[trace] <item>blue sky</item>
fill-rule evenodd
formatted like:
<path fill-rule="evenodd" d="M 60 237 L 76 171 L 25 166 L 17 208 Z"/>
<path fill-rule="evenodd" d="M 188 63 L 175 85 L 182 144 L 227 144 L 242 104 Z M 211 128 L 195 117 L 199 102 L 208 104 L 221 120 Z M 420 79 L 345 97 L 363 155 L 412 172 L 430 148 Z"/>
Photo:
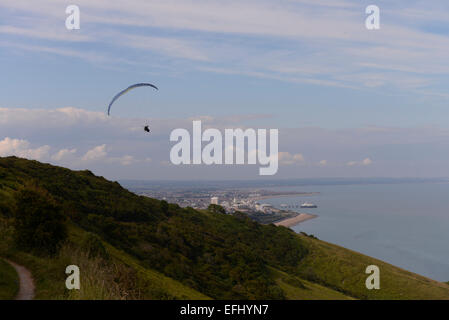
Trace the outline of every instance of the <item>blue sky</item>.
<path fill-rule="evenodd" d="M 43 0 L 34 1 L 2 0 L 0 4 L 0 124 L 0 155 L 16 154 L 75 168 L 88 168 L 110 178 L 195 178 L 199 175 L 216 179 L 231 177 L 257 178 L 257 167 L 174 167 L 166 163 L 170 147 L 168 137 L 171 130 L 180 126 L 190 128 L 192 119 L 201 118 L 209 125 L 219 127 L 280 128 L 281 169 L 277 177 L 378 176 L 449 176 L 447 164 L 449 135 L 448 85 L 449 81 L 449 3 L 437 0 L 433 1 L 262 0 L 218 1 L 193 0 L 65 1 Z M 161 91 L 137 90 L 121 99 L 114 107 L 114 119 L 103 118 L 109 99 L 117 92 L 135 82 L 154 82 Z M 371 4 L 379 6 L 381 14 L 381 30 L 370 31 L 365 28 L 365 7 Z M 65 29 L 66 5 L 77 4 L 81 11 L 81 30 Z M 158 131 L 143 137 L 138 129 L 147 121 Z M 92 160 L 86 155 L 90 152 L 98 156 Z"/>

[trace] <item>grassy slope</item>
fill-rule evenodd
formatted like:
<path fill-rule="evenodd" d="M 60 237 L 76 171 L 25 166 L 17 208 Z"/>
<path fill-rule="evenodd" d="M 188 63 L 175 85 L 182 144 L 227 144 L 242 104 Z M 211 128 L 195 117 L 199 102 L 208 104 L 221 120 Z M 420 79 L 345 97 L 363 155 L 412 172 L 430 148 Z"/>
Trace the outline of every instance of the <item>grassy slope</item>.
<path fill-rule="evenodd" d="M 80 213 L 85 213 L 107 216 L 115 215 L 115 218 L 123 219 L 123 215 L 131 215 L 137 222 L 140 218 L 155 221 L 165 217 L 159 209 L 159 200 L 138 196 L 121 187 L 118 183 L 109 181 L 102 177 L 96 176 L 88 170 L 80 171 L 73 171 L 68 169 L 34 161 L 13 157 L 0 158 L 0 211 L 8 212 L 15 192 L 26 183 L 35 182 L 48 191 L 63 205 L 65 212 L 73 218 L 77 218 Z"/>
<path fill-rule="evenodd" d="M 16 295 L 18 291 L 18 285 L 19 281 L 18 276 L 14 268 L 5 261 L 0 258 L 0 300 L 13 300 Z"/>
<path fill-rule="evenodd" d="M 139 273 L 142 278 L 152 283 L 154 287 L 161 288 L 176 299 L 208 300 L 211 299 L 203 294 L 191 288 L 190 288 L 171 278 L 167 277 L 160 273 L 151 269 L 147 268 L 141 266 L 138 261 L 122 251 L 115 248 L 111 246 L 106 244 L 109 253 L 111 253 L 114 257 L 122 262 L 127 266 L 131 267 Z"/>
<path fill-rule="evenodd" d="M 209 297 L 195 290 L 184 285 L 177 281 L 149 268 L 143 267 L 138 260 L 125 252 L 116 248 L 108 243 L 103 241 L 103 244 L 107 251 L 114 261 L 119 262 L 119 263 L 131 268 L 136 271 L 140 279 L 151 283 L 152 288 L 156 288 L 167 294 L 167 295 L 177 299 L 186 299 L 201 300 L 210 299 Z M 70 233 L 70 241 L 74 243 L 80 243 L 85 233 L 85 231 L 73 225 L 71 225 L 69 229 Z M 145 298 L 144 294 L 143 298 Z"/>
<path fill-rule="evenodd" d="M 50 186 L 53 193 L 62 198 L 71 198 L 66 196 L 70 189 L 69 185 L 84 185 L 83 190 L 78 190 L 77 195 L 80 199 L 71 200 L 73 206 L 77 207 L 77 203 L 81 201 L 95 203 L 94 207 L 80 208 L 80 210 L 91 211 L 101 214 L 98 208 L 104 208 L 104 212 L 111 211 L 111 202 L 120 210 L 140 212 L 144 211 L 151 212 L 152 217 L 160 217 L 160 213 L 153 210 L 159 202 L 155 200 L 137 196 L 121 188 L 118 184 L 109 182 L 101 177 L 96 177 L 87 171 L 74 171 L 37 162 L 13 157 L 0 158 L 0 210 L 7 214 L 9 205 L 12 201 L 14 192 L 32 178 L 47 187 L 47 181 L 59 182 L 61 187 Z M 6 220 L 0 216 L 0 255 L 4 255 L 9 257 L 29 268 L 32 272 L 36 282 L 36 299 L 64 299 L 72 297 L 67 295 L 64 285 L 66 275 L 62 272 L 67 264 L 67 258 L 58 257 L 50 259 L 12 249 L 11 227 L 6 225 Z M 118 264 L 132 269 L 137 272 L 139 280 L 143 281 L 152 291 L 143 293 L 142 298 L 147 299 L 155 298 L 198 299 L 208 299 L 207 296 L 151 269 L 142 267 L 136 259 L 115 248 L 111 244 L 104 243 L 109 253 Z M 70 242 L 76 245 L 86 232 L 81 229 L 70 225 Z M 0 296 L 6 296 L 6 290 L 0 287 Z M 130 201 L 134 203 L 134 207 L 129 206 Z M 102 293 L 98 293 L 100 299 Z M 53 178 L 48 180 L 48 176 Z"/>
<path fill-rule="evenodd" d="M 272 271 L 277 283 L 281 287 L 285 294 L 288 300 L 348 300 L 352 298 L 342 293 L 318 284 L 308 281 L 296 276 L 292 276 L 286 273 L 279 270 L 273 268 Z"/>
<path fill-rule="evenodd" d="M 271 275 L 288 299 L 345 299 L 350 297 L 373 299 L 449 299 L 449 285 L 431 280 L 358 253 L 321 241 L 298 235 L 310 252 L 296 269 L 296 275 L 288 274 L 272 267 Z M 25 181 L 30 177 L 41 182 L 47 183 L 53 194 L 63 199 L 72 198 L 70 205 L 78 210 L 100 214 L 111 212 L 111 202 L 117 204 L 119 210 L 141 213 L 149 211 L 155 219 L 161 217 L 156 200 L 139 197 L 100 177 L 94 177 L 89 171 L 76 172 L 39 163 L 15 158 L 0 158 L 0 211 L 10 200 L 11 194 Z M 0 214 L 0 255 L 9 251 L 17 262 L 29 267 L 36 279 L 37 298 L 83 298 L 68 295 L 64 287 L 65 274 L 61 271 L 77 257 L 66 251 L 65 256 L 52 259 L 37 257 L 33 255 L 4 249 L 5 244 L 4 237 L 12 231 L 5 227 L 8 232 L 2 232 L 2 219 Z M 161 273 L 143 266 L 138 259 L 109 244 L 103 243 L 114 261 L 137 272 L 139 280 L 149 283 L 148 292 L 142 292 L 142 298 L 173 298 L 206 299 L 206 296 Z M 220 225 L 224 232 L 232 225 L 233 217 L 205 213 L 197 222 L 209 227 Z M 381 290 L 366 290 L 365 285 L 366 276 L 365 268 L 372 264 L 379 266 L 381 274 Z M 70 230 L 70 241 L 76 246 L 87 231 L 71 225 Z M 84 298 L 112 298 L 105 292 L 89 292 Z M 76 192 L 77 199 L 70 194 L 70 185 L 84 186 Z M 78 200 L 82 200 L 88 207 L 77 207 Z M 252 234 L 242 231 L 241 235 L 247 237 Z M 52 183 L 47 182 L 50 175 Z M 129 207 L 130 200 L 134 206 Z"/>
<path fill-rule="evenodd" d="M 133 269 L 138 273 L 140 278 L 151 283 L 154 288 L 162 289 L 166 293 L 174 298 L 179 299 L 205 300 L 211 298 L 195 290 L 184 285 L 179 282 L 156 271 L 142 266 L 137 259 L 105 242 L 104 245 L 110 255 L 117 261 Z M 83 232 L 82 230 L 78 229 L 78 232 Z"/>
<path fill-rule="evenodd" d="M 101 279 L 101 270 L 95 270 L 89 265 L 82 269 L 83 257 L 71 252 L 64 254 L 64 252 L 59 256 L 54 258 L 40 257 L 27 253 L 14 250 L 10 250 L 7 254 L 9 257 L 29 268 L 35 278 L 36 290 L 36 299 L 114 299 L 121 298 L 106 292 L 108 288 L 102 288 L 98 283 L 93 286 L 89 283 L 91 278 Z M 207 296 L 195 290 L 185 286 L 179 282 L 151 269 L 142 267 L 136 259 L 109 244 L 104 242 L 105 247 L 112 260 L 125 267 L 130 268 L 135 271 L 139 280 L 146 283 L 147 290 L 139 297 L 142 299 L 189 299 L 200 300 L 209 299 Z M 76 294 L 72 294 L 67 291 L 64 286 L 66 275 L 62 272 L 68 264 L 80 265 L 81 291 Z M 75 244 L 80 243 L 82 238 L 87 232 L 75 226 L 71 225 L 69 229 L 69 242 Z M 0 298 L 2 291 L 0 287 Z"/>
<path fill-rule="evenodd" d="M 402 269 L 381 261 L 356 252 L 319 240 L 310 238 L 302 235 L 297 235 L 304 240 L 310 251 L 310 253 L 300 264 L 301 273 L 303 278 L 312 279 L 327 287 L 334 288 L 355 297 L 371 299 L 449 299 L 449 284 L 438 282 Z M 370 265 L 377 265 L 380 270 L 380 290 L 367 290 L 365 286 L 365 281 L 368 276 L 365 272 L 366 267 Z"/>

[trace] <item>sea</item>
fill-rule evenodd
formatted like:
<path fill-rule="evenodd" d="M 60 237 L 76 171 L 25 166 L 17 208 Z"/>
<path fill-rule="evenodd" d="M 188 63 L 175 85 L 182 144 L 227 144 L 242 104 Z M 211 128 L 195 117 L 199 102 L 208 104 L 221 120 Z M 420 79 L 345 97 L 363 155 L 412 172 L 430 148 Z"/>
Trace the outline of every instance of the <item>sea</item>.
<path fill-rule="evenodd" d="M 407 182 L 405 183 L 386 183 L 337 185 L 308 185 L 289 187 L 270 187 L 269 190 L 282 191 L 319 192 L 313 195 L 272 198 L 263 200 L 264 203 L 269 203 L 279 208 L 284 204 L 295 206 L 305 201 L 312 202 L 319 207 L 315 209 L 292 209 L 300 212 L 316 214 L 317 218 L 304 222 L 292 228 L 296 232 L 304 232 L 314 235 L 320 239 L 336 244 L 382 260 L 405 269 L 439 281 L 449 281 L 449 182 Z"/>

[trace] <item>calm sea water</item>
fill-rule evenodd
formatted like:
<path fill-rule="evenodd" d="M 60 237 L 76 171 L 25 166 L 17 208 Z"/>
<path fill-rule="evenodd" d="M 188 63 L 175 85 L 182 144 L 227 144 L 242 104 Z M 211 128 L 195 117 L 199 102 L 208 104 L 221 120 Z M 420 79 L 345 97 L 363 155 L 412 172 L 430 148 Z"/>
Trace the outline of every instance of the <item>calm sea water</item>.
<path fill-rule="evenodd" d="M 300 197 L 286 197 L 263 200 L 278 207 L 281 203 L 290 204 L 298 204 L 304 201 L 310 201 L 318 205 L 318 209 L 295 209 L 302 212 L 318 214 L 318 218 L 305 222 L 293 228 L 297 232 L 303 231 L 309 234 L 313 234 L 319 238 L 385 261 L 413 272 L 441 281 L 449 281 L 449 183 L 408 183 L 406 184 L 346 185 L 289 187 L 277 188 L 275 190 L 316 191 L 321 193 L 317 195 Z"/>

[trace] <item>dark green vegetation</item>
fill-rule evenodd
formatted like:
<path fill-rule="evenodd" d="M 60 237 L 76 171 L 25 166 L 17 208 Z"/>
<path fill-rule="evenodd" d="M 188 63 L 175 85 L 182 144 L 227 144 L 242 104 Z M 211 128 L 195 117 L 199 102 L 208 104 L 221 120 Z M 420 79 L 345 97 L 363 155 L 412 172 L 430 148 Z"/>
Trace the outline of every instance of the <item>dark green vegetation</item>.
<path fill-rule="evenodd" d="M 66 226 L 64 222 L 65 217 L 62 213 L 61 208 L 46 190 L 30 185 L 19 190 L 15 196 L 14 220 L 15 236 L 15 241 L 19 248 L 25 250 L 35 250 L 39 253 L 55 254 L 60 247 L 67 236 Z"/>
<path fill-rule="evenodd" d="M 10 157 L 0 159 L 0 255 L 9 257 L 32 270 L 37 286 L 37 298 L 90 299 L 204 299 L 208 298 L 227 299 L 286 299 L 406 298 L 449 298 L 449 286 L 412 274 L 379 261 L 303 235 L 298 235 L 286 228 L 260 224 L 251 220 L 245 214 L 225 215 L 215 206 L 206 211 L 199 211 L 136 195 L 124 189 L 117 182 L 110 182 L 87 171 L 78 172 L 33 161 Z M 363 269 L 370 264 L 380 264 L 383 278 L 392 285 L 385 284 L 379 292 L 369 291 L 364 288 L 366 276 Z M 64 289 L 65 266 L 76 263 L 81 269 L 81 291 L 69 292 Z M 33 232 L 40 234 L 39 241 L 31 240 Z M 56 219 L 61 213 L 64 218 Z"/>
<path fill-rule="evenodd" d="M 122 188 L 118 183 L 110 182 L 87 171 L 78 172 L 12 157 L 0 159 L 1 192 L 8 200 L 1 203 L 3 216 L 12 218 L 16 236 L 20 241 L 15 243 L 26 252 L 38 257 L 46 258 L 41 245 L 23 239 L 22 235 L 33 237 L 29 226 L 43 225 L 42 231 L 37 228 L 35 232 L 51 234 L 60 229 L 47 221 L 52 217 L 28 223 L 28 216 L 47 215 L 50 208 L 65 212 L 67 228 L 77 229 L 94 234 L 115 248 L 122 251 L 137 261 L 144 268 L 154 270 L 212 298 L 231 299 L 284 299 L 283 292 L 271 276 L 268 266 L 276 267 L 284 271 L 294 271 L 300 260 L 308 253 L 294 233 L 287 229 L 261 225 L 252 221 L 243 215 L 231 216 L 209 212 L 199 212 L 190 208 L 185 209 L 152 199 L 135 195 Z M 27 204 L 31 213 L 25 214 Z M 71 247 L 79 243 L 73 241 Z M 34 187 L 30 190 L 29 185 L 39 186 Z M 18 222 L 24 218 L 25 222 Z"/>
<path fill-rule="evenodd" d="M 226 211 L 222 206 L 214 204 L 210 204 L 208 207 L 208 211 L 212 212 L 213 213 L 217 213 L 226 214 Z"/>
<path fill-rule="evenodd" d="M 0 300 L 13 300 L 16 295 L 19 289 L 18 284 L 18 276 L 16 272 L 13 267 L 4 260 L 0 259 Z"/>

